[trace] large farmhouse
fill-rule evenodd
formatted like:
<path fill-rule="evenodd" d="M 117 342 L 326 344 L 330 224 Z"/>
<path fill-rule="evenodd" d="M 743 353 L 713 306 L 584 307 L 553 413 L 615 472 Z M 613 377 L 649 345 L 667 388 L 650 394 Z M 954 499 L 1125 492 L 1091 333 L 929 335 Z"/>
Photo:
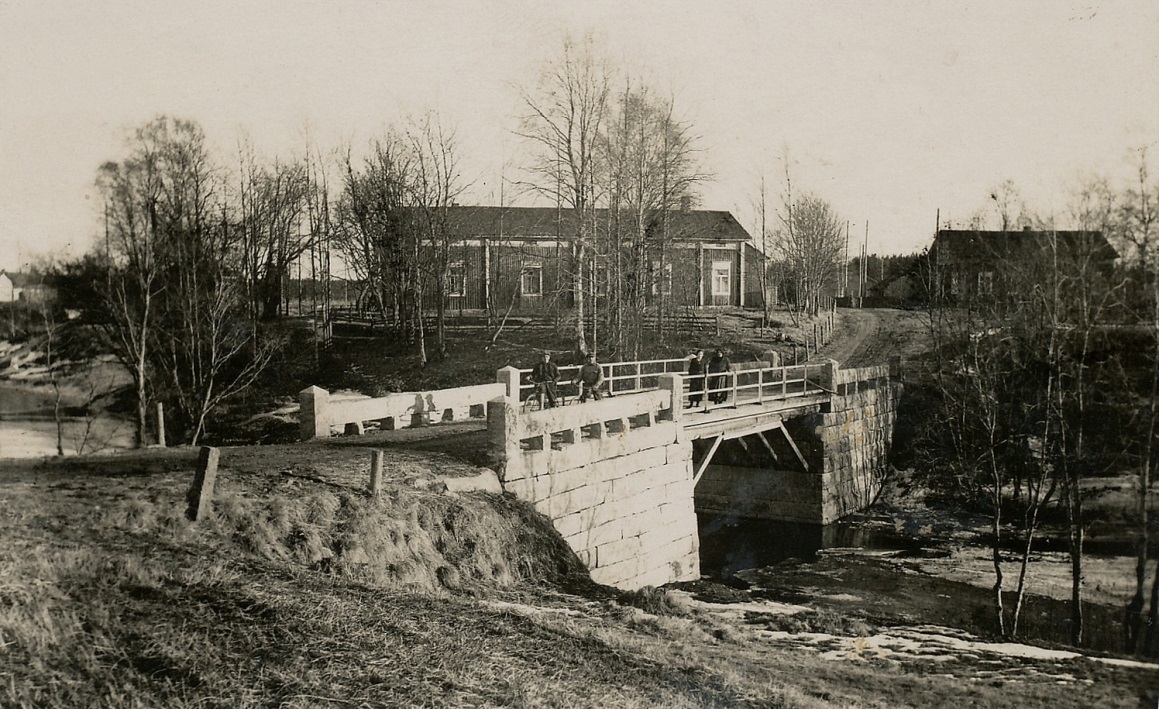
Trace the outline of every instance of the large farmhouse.
<path fill-rule="evenodd" d="M 653 215 L 645 225 L 645 237 L 637 250 L 621 242 L 618 248 L 609 247 L 603 235 L 616 230 L 617 214 L 599 208 L 591 214 L 592 233 L 585 249 L 583 281 L 589 298 L 601 299 L 614 290 L 616 273 L 623 279 L 642 272 L 646 282 L 642 284 L 649 305 L 663 299 L 669 306 L 759 306 L 763 304 L 760 273 L 765 257 L 751 245 L 751 236 L 728 211 L 682 209 Z M 451 235 L 448 291 L 450 310 L 478 310 L 490 304 L 528 312 L 570 303 L 577 228 L 575 213 L 567 208 L 460 206 L 450 208 L 448 222 Z M 642 269 L 626 269 L 623 264 L 635 257 L 640 264 L 640 253 L 646 261 Z"/>
<path fill-rule="evenodd" d="M 1013 296 L 1018 297 L 1036 285 L 1046 283 L 1049 270 L 1057 268 L 1062 273 L 1104 273 L 1112 267 L 1118 255 L 1100 231 L 1037 231 L 1026 228 L 1020 231 L 939 230 L 930 252 L 936 296 L 953 300 L 977 299 L 998 300 Z"/>

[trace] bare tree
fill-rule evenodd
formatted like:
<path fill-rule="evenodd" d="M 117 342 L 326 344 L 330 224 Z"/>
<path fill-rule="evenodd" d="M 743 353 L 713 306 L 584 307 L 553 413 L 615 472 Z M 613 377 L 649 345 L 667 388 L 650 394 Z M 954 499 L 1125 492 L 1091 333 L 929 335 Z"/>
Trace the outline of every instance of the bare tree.
<path fill-rule="evenodd" d="M 1159 433 L 1159 238 L 1159 218 L 1154 207 L 1159 200 L 1159 182 L 1152 181 L 1146 148 L 1140 148 L 1138 156 L 1135 186 L 1125 191 L 1113 232 L 1121 245 L 1130 268 L 1136 275 L 1136 289 L 1147 302 L 1147 312 L 1138 313 L 1139 320 L 1147 322 L 1152 341 L 1151 371 L 1142 388 L 1146 393 L 1140 408 L 1143 416 L 1142 437 L 1136 492 L 1136 520 L 1137 524 L 1135 590 L 1127 609 L 1126 630 L 1128 649 L 1150 653 L 1154 651 L 1155 627 L 1159 622 L 1159 566 L 1152 581 L 1145 635 L 1141 634 L 1149 543 L 1148 538 L 1151 514 L 1149 501 L 1150 489 L 1159 469 L 1159 456 L 1156 452 L 1156 444 Z"/>
<path fill-rule="evenodd" d="M 604 183 L 608 210 L 603 242 L 604 257 L 614 265 L 618 287 L 612 295 L 614 300 L 613 315 L 618 324 L 617 335 L 627 332 L 631 340 L 627 350 L 638 358 L 643 314 L 650 293 L 655 295 L 658 313 L 663 314 L 671 283 L 666 270 L 666 251 L 672 238 L 669 215 L 686 200 L 691 200 L 693 187 L 707 177 L 696 166 L 696 140 L 689 125 L 676 119 L 673 98 L 656 98 L 645 85 L 634 86 L 629 82 L 617 97 L 601 143 L 600 181 Z M 618 337 L 617 349 L 624 350 L 624 342 Z M 663 317 L 656 322 L 662 330 Z"/>
<path fill-rule="evenodd" d="M 242 268 L 249 282 L 250 296 L 255 317 L 265 320 L 273 319 L 278 314 L 290 265 L 313 244 L 312 233 L 300 228 L 310 191 L 309 174 L 305 161 L 282 162 L 275 160 L 272 166 L 259 165 L 253 152 L 243 147 L 240 182 L 237 197 L 238 220 L 242 238 L 241 251 Z"/>
<path fill-rule="evenodd" d="M 436 320 L 436 347 L 440 358 L 446 354 L 446 310 L 452 234 L 451 208 L 464 188 L 458 168 L 459 149 L 456 132 L 443 126 L 434 113 L 429 113 L 408 125 L 407 138 L 411 152 L 410 201 L 421 235 L 414 245 L 431 258 L 421 258 L 417 263 L 426 264 L 435 286 Z M 415 296 L 422 303 L 421 293 Z"/>
<path fill-rule="evenodd" d="M 535 91 L 522 91 L 525 110 L 518 133 L 532 144 L 535 158 L 529 168 L 534 178 L 532 187 L 542 194 L 554 198 L 573 213 L 575 223 L 571 249 L 571 292 L 575 310 L 575 345 L 578 352 L 588 352 L 584 325 L 585 307 L 585 266 L 593 236 L 599 139 L 608 117 L 610 90 L 610 71 L 607 64 L 597 53 L 593 39 L 589 36 L 579 43 L 569 38 L 565 39 L 560 57 L 544 66 Z"/>
<path fill-rule="evenodd" d="M 844 247 L 844 222 L 826 201 L 815 195 L 809 194 L 796 198 L 792 195 L 791 182 L 787 180 L 788 189 L 786 193 L 783 213 L 779 215 L 781 227 L 775 234 L 772 248 L 775 258 L 780 262 L 786 277 L 793 287 L 796 313 L 800 315 L 815 315 L 819 312 L 821 291 L 825 284 L 831 280 L 842 258 Z"/>
<path fill-rule="evenodd" d="M 130 140 L 130 156 L 121 162 L 107 162 L 99 169 L 97 184 L 105 199 L 105 250 L 108 258 L 107 285 L 104 294 L 110 317 L 108 324 L 116 353 L 131 374 L 134 382 L 137 410 L 134 444 L 138 447 L 144 446 L 147 423 L 148 388 L 151 381 L 150 358 L 155 316 L 155 303 L 161 288 L 160 230 L 158 209 L 163 188 L 161 144 L 170 128 L 171 119 L 159 118 L 137 130 Z"/>
<path fill-rule="evenodd" d="M 109 270 L 107 291 L 110 331 L 122 360 L 134 375 L 138 402 L 137 444 L 143 443 L 149 391 L 174 403 L 193 443 L 202 437 L 210 412 L 227 397 L 248 386 L 267 363 L 277 342 L 259 345 L 256 326 L 247 315 L 244 287 L 235 276 L 243 257 L 242 241 L 229 218 L 220 173 L 210 154 L 203 131 L 192 121 L 160 117 L 137 129 L 129 145 L 129 156 L 119 163 L 108 163 L 100 169 L 99 183 L 106 196 Z"/>
<path fill-rule="evenodd" d="M 407 199 L 405 152 L 402 141 L 394 134 L 372 142 L 369 153 L 360 167 L 356 165 L 348 148 L 343 165 L 343 187 L 336 208 L 335 230 L 336 246 L 365 289 L 362 299 L 370 301 L 384 323 L 398 327 L 409 321 L 405 302 L 405 284 L 413 281 L 409 271 L 414 256 L 403 240 L 407 237 L 404 209 Z"/>

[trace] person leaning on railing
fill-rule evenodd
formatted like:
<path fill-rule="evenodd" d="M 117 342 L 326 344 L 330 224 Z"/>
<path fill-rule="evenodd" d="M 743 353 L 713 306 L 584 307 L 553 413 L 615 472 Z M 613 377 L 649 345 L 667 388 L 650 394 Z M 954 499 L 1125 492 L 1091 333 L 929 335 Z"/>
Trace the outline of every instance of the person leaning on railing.
<path fill-rule="evenodd" d="M 708 385 L 709 389 L 709 398 L 712 403 L 719 404 L 724 403 L 728 397 L 728 392 L 726 388 L 728 381 L 726 373 L 730 371 L 731 364 L 728 358 L 721 349 L 716 349 L 712 358 L 708 363 L 707 370 L 709 377 Z"/>
<path fill-rule="evenodd" d="M 603 368 L 596 362 L 596 356 L 593 352 L 586 355 L 586 361 L 580 368 L 576 379 L 573 383 L 579 387 L 579 403 L 585 402 L 590 394 L 597 401 L 602 399 L 600 388 L 604 382 Z"/>
<path fill-rule="evenodd" d="M 699 348 L 691 357 L 689 361 L 688 371 L 689 391 L 689 408 L 699 406 L 702 400 L 705 383 L 704 373 L 705 371 L 703 358 L 705 352 Z"/>

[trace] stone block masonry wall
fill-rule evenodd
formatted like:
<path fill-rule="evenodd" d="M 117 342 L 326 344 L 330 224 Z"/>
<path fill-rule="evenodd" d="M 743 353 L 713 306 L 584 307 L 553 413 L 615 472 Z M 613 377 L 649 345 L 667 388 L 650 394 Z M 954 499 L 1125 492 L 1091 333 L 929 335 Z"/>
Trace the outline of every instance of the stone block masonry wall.
<path fill-rule="evenodd" d="M 821 517 L 822 499 L 821 476 L 816 474 L 773 469 L 756 469 L 749 467 L 711 464 L 696 487 L 695 503 L 698 512 L 738 519 L 754 519 L 817 524 Z"/>
<path fill-rule="evenodd" d="M 531 503 L 548 518 L 585 564 L 596 582 L 627 589 L 699 578 L 699 547 L 693 497 L 692 444 L 683 440 L 680 428 L 672 418 L 671 392 L 662 390 L 540 411 L 524 411 L 508 396 L 488 403 L 488 423 L 491 445 L 505 490 Z"/>
<path fill-rule="evenodd" d="M 844 370 L 839 372 L 829 412 L 806 417 L 802 422 L 819 444 L 820 489 L 821 493 L 820 523 L 827 524 L 868 506 L 878 493 L 886 471 L 901 384 L 891 378 L 889 367 L 873 367 L 862 370 Z"/>

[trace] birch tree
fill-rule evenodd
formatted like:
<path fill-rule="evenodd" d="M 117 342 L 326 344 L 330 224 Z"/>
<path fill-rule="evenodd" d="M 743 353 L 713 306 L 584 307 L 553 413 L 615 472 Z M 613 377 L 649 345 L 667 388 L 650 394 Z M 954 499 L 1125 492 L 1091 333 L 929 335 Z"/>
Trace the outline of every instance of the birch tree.
<path fill-rule="evenodd" d="M 844 222 L 826 201 L 815 195 L 809 193 L 795 199 L 790 190 L 786 195 L 783 212 L 779 214 L 781 226 L 775 235 L 772 245 L 774 256 L 781 263 L 787 278 L 794 288 L 795 310 L 798 315 L 815 315 L 819 312 L 821 290 L 833 277 L 842 259 L 845 244 Z"/>
<path fill-rule="evenodd" d="M 538 83 L 534 89 L 521 92 L 524 110 L 517 133 L 531 143 L 533 156 L 528 168 L 533 177 L 532 188 L 541 194 L 555 200 L 572 212 L 575 226 L 572 235 L 570 278 L 575 317 L 574 341 L 577 352 L 586 353 L 588 349 L 585 332 L 585 265 L 593 237 L 600 135 L 608 119 L 611 73 L 607 63 L 597 52 L 593 38 L 589 36 L 579 43 L 569 37 L 564 41 L 561 56 L 543 66 Z"/>

